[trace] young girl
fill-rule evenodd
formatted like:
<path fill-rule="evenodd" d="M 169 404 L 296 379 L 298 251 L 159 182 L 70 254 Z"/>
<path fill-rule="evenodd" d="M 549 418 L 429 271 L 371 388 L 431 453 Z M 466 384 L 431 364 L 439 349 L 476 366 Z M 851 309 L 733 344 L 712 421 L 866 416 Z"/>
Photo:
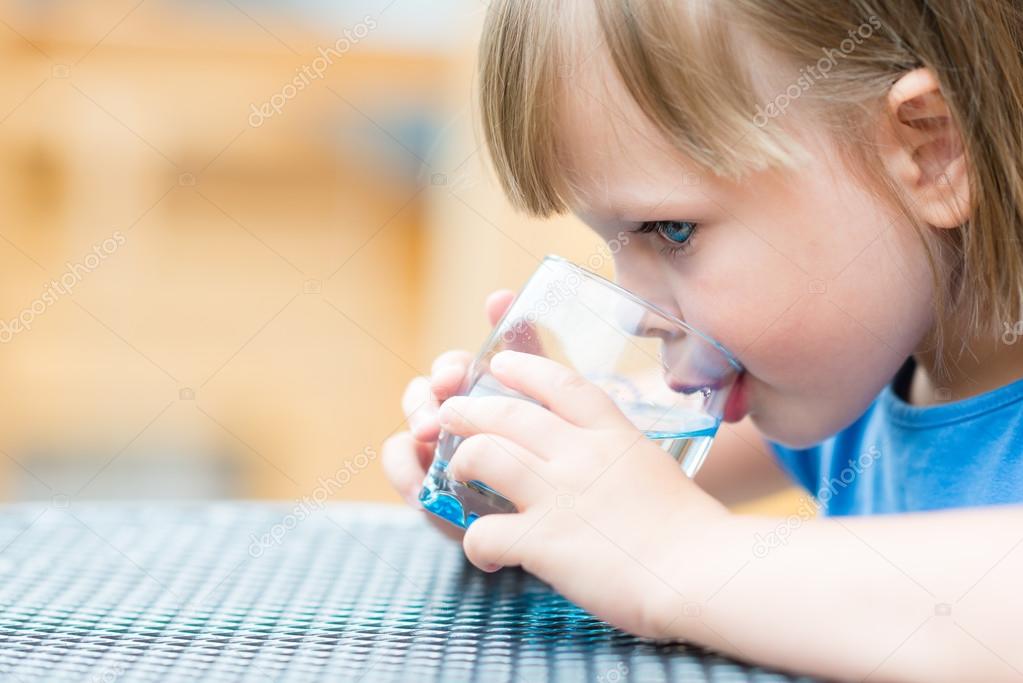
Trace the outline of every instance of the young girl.
<path fill-rule="evenodd" d="M 744 365 L 729 419 L 695 483 L 637 431 L 599 390 L 565 368 L 538 356 L 506 351 L 492 360 L 497 378 L 548 407 L 510 398 L 451 398 L 470 356 L 462 351 L 440 356 L 430 377 L 411 382 L 404 401 L 412 430 L 387 442 L 384 462 L 396 488 L 414 502 L 439 429 L 467 436 L 449 464 L 455 478 L 483 480 L 512 499 L 519 513 L 482 517 L 464 534 L 464 552 L 482 570 L 519 564 L 601 619 L 640 635 L 691 640 L 757 663 L 823 676 L 875 680 L 1019 680 L 1023 671 L 1023 430 L 1023 344 L 1017 344 L 1023 302 L 1023 12 L 1014 0 L 530 0 L 491 0 L 481 48 L 481 104 L 484 135 L 501 182 L 514 205 L 538 217 L 571 210 L 608 241 L 619 239 L 615 262 L 619 282 L 723 343 Z M 732 514 L 723 505 L 782 487 L 776 464 L 814 495 L 817 511 L 781 519 Z M 511 300 L 503 291 L 487 301 L 492 322 Z"/>

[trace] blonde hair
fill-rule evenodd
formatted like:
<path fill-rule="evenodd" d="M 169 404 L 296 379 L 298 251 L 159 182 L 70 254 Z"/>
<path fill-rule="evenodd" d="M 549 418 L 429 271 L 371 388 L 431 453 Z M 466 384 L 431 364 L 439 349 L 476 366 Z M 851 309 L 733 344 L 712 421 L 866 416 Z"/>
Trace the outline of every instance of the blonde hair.
<path fill-rule="evenodd" d="M 935 276 L 937 316 L 951 314 L 977 332 L 1018 321 L 1023 311 L 1023 14 L 1011 0 L 852 0 L 827 4 L 812 0 L 595 0 L 596 48 L 606 53 L 632 98 L 673 147 L 720 176 L 736 178 L 757 169 L 793 167 L 804 153 L 798 140 L 776 120 L 795 99 L 804 99 L 861 178 L 887 190 L 908 217 L 910 211 L 882 170 L 867 127 L 875 123 L 891 87 L 903 73 L 922 66 L 933 70 L 963 140 L 971 197 L 970 221 L 954 230 L 918 229 L 927 244 Z M 557 106 L 572 75 L 573 51 L 579 52 L 574 0 L 491 0 L 480 46 L 480 101 L 483 135 L 502 186 L 514 206 L 540 218 L 568 210 L 572 185 L 558 160 Z M 752 46 L 738 42 L 741 32 L 794 68 L 788 87 L 766 103 L 751 77 Z"/>

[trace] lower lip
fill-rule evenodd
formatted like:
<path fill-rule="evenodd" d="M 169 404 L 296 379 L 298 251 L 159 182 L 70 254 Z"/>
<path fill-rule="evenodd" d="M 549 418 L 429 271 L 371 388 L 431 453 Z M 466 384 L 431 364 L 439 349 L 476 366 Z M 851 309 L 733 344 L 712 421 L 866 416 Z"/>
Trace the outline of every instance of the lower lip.
<path fill-rule="evenodd" d="M 746 373 L 742 372 L 736 379 L 732 387 L 725 405 L 723 413 L 723 421 L 731 423 L 738 422 L 747 415 L 747 396 Z"/>

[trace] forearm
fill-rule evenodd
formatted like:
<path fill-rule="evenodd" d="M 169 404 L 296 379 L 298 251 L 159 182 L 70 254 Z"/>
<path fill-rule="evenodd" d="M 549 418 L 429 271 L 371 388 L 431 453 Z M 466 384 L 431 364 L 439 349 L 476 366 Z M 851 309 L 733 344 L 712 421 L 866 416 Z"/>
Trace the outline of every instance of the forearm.
<path fill-rule="evenodd" d="M 896 680 L 1020 680 L 1023 676 L 1023 601 L 1018 583 L 1023 571 L 1023 508 L 1009 507 L 912 515 L 819 519 L 800 521 L 731 515 L 709 531 L 706 542 L 680 549 L 678 588 L 687 604 L 669 628 L 670 635 L 695 640 L 731 654 L 773 666 L 845 679 Z M 788 531 L 787 540 L 772 547 L 769 541 L 782 527 Z"/>

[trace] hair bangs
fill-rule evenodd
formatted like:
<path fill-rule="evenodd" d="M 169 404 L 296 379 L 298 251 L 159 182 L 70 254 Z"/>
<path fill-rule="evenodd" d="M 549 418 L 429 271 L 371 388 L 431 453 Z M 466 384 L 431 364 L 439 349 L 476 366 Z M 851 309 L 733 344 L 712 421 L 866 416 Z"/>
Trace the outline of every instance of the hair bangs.
<path fill-rule="evenodd" d="M 575 63 L 592 58 L 594 50 L 602 50 L 635 103 L 671 146 L 697 164 L 721 176 L 737 179 L 751 171 L 794 164 L 799 159 L 799 145 L 775 125 L 758 125 L 756 93 L 749 74 L 740 55 L 724 17 L 706 2 L 691 2 L 596 0 L 594 21 L 596 45 L 583 48 L 579 41 L 580 7 L 572 0 L 493 0 L 488 13 L 480 48 L 480 104 L 483 135 L 499 180 L 513 207 L 541 218 L 565 212 L 571 203 L 572 183 L 566 175 L 559 146 L 558 109 L 572 93 Z"/>

